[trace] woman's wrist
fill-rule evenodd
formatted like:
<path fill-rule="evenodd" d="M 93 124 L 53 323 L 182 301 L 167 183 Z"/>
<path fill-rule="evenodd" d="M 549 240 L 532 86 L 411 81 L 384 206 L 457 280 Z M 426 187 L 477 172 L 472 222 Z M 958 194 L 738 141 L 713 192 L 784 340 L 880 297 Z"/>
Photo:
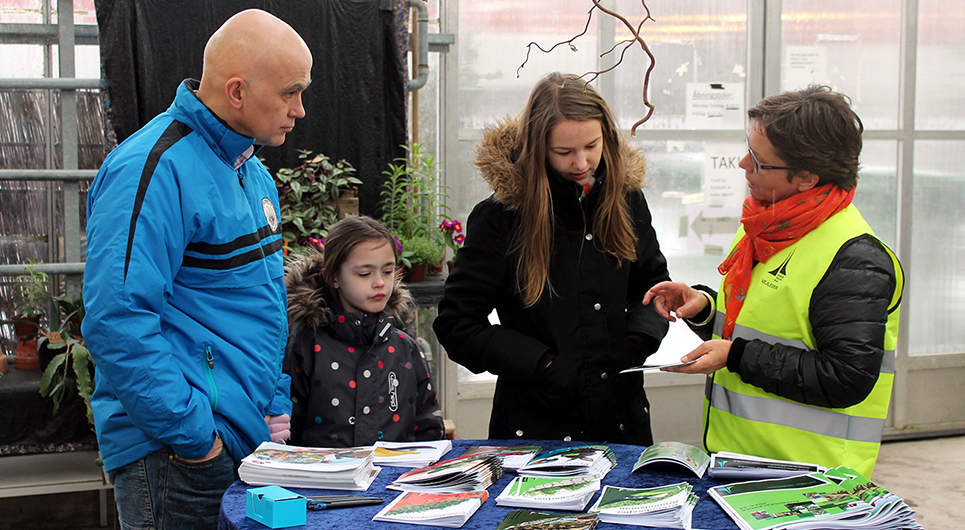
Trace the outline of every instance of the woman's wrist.
<path fill-rule="evenodd" d="M 698 318 L 706 311 L 706 316 L 699 321 L 695 321 L 690 318 L 684 318 L 689 325 L 700 327 L 706 325 L 712 321 L 715 313 L 715 303 L 710 294 L 703 290 L 695 289 L 699 293 L 703 295 L 707 300 L 708 304 L 701 312 L 694 316 L 694 319 Z"/>

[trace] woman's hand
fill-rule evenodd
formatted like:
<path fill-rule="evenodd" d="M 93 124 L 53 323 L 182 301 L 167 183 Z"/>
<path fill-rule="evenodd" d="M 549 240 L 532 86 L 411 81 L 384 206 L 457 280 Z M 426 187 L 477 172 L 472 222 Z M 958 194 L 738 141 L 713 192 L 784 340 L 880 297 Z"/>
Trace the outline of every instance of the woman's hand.
<path fill-rule="evenodd" d="M 655 311 L 670 322 L 675 322 L 676 319 L 672 312 L 678 317 L 689 318 L 696 316 L 709 304 L 707 297 L 700 292 L 685 284 L 678 282 L 663 281 L 657 284 L 647 291 L 642 302 L 646 306 L 653 300 Z"/>
<path fill-rule="evenodd" d="M 726 367 L 730 349 L 733 342 L 726 340 L 711 340 L 702 343 L 691 352 L 681 358 L 681 362 L 688 362 L 692 360 L 696 360 L 693 364 L 682 366 L 662 369 L 662 371 L 696 374 L 709 374 Z"/>

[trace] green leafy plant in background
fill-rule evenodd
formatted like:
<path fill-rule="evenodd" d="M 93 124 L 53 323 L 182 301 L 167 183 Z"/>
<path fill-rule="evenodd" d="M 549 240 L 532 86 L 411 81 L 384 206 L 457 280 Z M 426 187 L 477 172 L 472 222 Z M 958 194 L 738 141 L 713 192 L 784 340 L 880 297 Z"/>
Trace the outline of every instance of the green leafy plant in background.
<path fill-rule="evenodd" d="M 12 295 L 14 304 L 14 313 L 15 317 L 31 318 L 42 317 L 47 311 L 46 302 L 50 300 L 48 289 L 50 282 L 49 277 L 46 273 L 35 270 L 36 260 L 28 260 L 27 273 L 14 278 Z"/>
<path fill-rule="evenodd" d="M 310 150 L 299 150 L 299 159 L 304 161 L 300 166 L 293 168 L 281 168 L 275 175 L 281 206 L 281 219 L 284 240 L 291 250 L 296 252 L 307 245 L 318 246 L 327 234 L 329 227 L 345 216 L 358 213 L 356 199 L 354 211 L 348 211 L 343 201 L 348 197 L 357 196 L 357 186 L 363 183 L 354 176 L 356 169 L 343 159 L 334 163 L 326 156 L 321 154 L 315 155 Z"/>

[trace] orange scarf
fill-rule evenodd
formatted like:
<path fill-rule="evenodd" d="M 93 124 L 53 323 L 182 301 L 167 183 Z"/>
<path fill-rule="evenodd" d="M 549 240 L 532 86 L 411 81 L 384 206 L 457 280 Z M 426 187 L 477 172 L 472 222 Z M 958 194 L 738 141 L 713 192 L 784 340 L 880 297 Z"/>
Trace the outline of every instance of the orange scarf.
<path fill-rule="evenodd" d="M 725 277 L 723 285 L 726 314 L 722 335 L 723 339 L 729 339 L 733 332 L 737 317 L 746 298 L 755 262 L 765 262 L 776 253 L 795 243 L 830 217 L 844 209 L 852 202 L 855 190 L 846 191 L 834 184 L 828 184 L 794 195 L 768 207 L 759 203 L 750 196 L 745 199 L 741 221 L 746 233 L 717 269 Z"/>

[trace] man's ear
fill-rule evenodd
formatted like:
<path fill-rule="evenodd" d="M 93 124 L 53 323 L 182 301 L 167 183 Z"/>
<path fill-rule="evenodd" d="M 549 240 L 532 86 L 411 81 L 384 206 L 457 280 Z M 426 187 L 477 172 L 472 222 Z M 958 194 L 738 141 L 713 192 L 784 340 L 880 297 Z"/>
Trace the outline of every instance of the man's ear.
<path fill-rule="evenodd" d="M 225 95 L 227 100 L 231 107 L 237 110 L 242 107 L 244 100 L 244 94 L 245 82 L 243 78 L 239 77 L 231 77 L 225 84 Z"/>
<path fill-rule="evenodd" d="M 793 178 L 798 181 L 799 193 L 810 190 L 816 186 L 820 180 L 818 176 L 810 172 L 805 170 L 794 176 Z"/>

